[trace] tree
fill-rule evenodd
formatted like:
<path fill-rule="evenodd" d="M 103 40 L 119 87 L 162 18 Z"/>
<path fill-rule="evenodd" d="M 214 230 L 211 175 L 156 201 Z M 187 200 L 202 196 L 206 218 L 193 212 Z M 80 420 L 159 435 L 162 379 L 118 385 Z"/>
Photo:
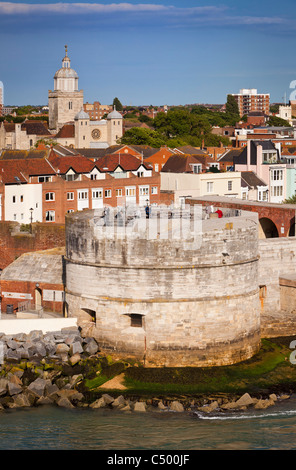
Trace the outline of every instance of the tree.
<path fill-rule="evenodd" d="M 158 148 L 166 144 L 166 140 L 157 132 L 154 130 L 143 128 L 137 127 L 133 127 L 125 132 L 123 136 L 120 140 L 120 144 L 135 145 L 147 145 L 156 148 Z"/>
<path fill-rule="evenodd" d="M 116 107 L 114 108 L 118 111 L 123 111 L 123 106 L 120 101 L 116 96 L 113 101 L 113 108 Z"/>
<path fill-rule="evenodd" d="M 239 109 L 238 104 L 234 96 L 229 94 L 227 97 L 226 108 L 226 113 L 234 114 L 239 116 Z"/>
<path fill-rule="evenodd" d="M 287 127 L 291 127 L 291 126 L 289 122 L 283 119 L 276 116 L 270 116 L 268 120 L 267 126 L 276 126 Z"/>

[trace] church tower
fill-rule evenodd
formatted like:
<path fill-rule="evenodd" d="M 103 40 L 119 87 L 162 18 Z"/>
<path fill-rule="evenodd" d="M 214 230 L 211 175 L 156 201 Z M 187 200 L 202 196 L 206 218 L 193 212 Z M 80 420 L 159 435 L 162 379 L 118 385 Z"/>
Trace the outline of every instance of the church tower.
<path fill-rule="evenodd" d="M 49 129 L 55 129 L 58 131 L 65 123 L 73 121 L 75 116 L 83 107 L 83 90 L 78 91 L 78 76 L 75 70 L 71 68 L 71 63 L 68 54 L 67 46 L 65 46 L 65 55 L 62 61 L 62 67 L 54 74 L 54 90 L 49 90 L 48 98 L 49 114 Z"/>

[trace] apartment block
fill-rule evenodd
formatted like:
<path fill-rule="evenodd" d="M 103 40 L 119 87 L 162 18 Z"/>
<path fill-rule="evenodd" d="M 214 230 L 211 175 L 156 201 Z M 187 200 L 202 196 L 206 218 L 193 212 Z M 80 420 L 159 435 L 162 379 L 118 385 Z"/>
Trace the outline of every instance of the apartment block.
<path fill-rule="evenodd" d="M 265 114 L 265 115 L 269 115 L 270 99 L 270 94 L 258 94 L 256 89 L 241 89 L 238 94 L 232 94 L 235 98 L 238 104 L 240 116 L 248 115 L 255 112 L 261 112 Z"/>

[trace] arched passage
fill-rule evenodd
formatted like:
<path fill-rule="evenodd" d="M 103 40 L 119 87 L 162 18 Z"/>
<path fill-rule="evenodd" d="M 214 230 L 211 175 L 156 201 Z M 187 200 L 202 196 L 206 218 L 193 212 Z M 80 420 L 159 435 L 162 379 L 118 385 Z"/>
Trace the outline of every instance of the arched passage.
<path fill-rule="evenodd" d="M 259 219 L 259 224 L 260 224 L 259 228 L 260 230 L 259 237 L 262 238 L 274 238 L 279 237 L 278 231 L 276 226 L 272 220 L 264 217 L 264 218 Z"/>
<path fill-rule="evenodd" d="M 290 227 L 288 235 L 290 238 L 290 236 L 293 237 L 295 236 L 295 217 L 293 217 L 290 222 Z"/>

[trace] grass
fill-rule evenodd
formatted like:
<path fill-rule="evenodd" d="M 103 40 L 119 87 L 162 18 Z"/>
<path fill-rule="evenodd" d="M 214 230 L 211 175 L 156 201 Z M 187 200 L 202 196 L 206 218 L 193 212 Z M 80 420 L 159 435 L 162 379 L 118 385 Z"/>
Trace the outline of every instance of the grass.
<path fill-rule="evenodd" d="M 289 356 L 292 352 L 289 348 L 291 338 L 284 338 L 266 339 L 262 340 L 260 351 L 249 360 L 229 366 L 197 368 L 193 367 L 175 368 L 150 368 L 130 366 L 127 362 L 120 362 L 102 368 L 95 376 L 84 383 L 89 390 L 93 390 L 125 370 L 125 379 L 124 384 L 127 388 L 123 395 L 159 396 L 193 396 L 224 393 L 231 394 L 239 394 L 247 392 L 255 394 L 274 393 L 281 391 L 286 392 L 295 390 L 296 384 L 296 366 L 289 361 Z"/>

